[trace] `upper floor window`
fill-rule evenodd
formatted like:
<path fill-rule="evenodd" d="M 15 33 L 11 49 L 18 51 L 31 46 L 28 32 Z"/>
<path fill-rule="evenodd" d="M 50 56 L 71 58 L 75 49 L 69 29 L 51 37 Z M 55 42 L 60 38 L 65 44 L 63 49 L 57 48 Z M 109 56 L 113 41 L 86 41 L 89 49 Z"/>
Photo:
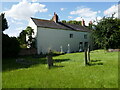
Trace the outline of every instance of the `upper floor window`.
<path fill-rule="evenodd" d="M 73 34 L 70 34 L 70 38 L 73 38 Z"/>
<path fill-rule="evenodd" d="M 87 34 L 84 34 L 84 39 L 87 39 Z"/>

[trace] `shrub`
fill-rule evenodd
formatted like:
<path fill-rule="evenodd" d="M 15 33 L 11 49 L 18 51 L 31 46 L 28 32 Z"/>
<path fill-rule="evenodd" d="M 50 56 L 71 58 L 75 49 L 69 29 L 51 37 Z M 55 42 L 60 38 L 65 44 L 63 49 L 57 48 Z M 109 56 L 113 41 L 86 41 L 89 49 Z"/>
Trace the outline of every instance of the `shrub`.
<path fill-rule="evenodd" d="M 18 55 L 20 48 L 19 42 L 18 41 L 16 37 L 9 37 L 8 35 L 4 34 L 2 36 L 2 54 L 3 58 L 12 57 L 16 57 Z"/>

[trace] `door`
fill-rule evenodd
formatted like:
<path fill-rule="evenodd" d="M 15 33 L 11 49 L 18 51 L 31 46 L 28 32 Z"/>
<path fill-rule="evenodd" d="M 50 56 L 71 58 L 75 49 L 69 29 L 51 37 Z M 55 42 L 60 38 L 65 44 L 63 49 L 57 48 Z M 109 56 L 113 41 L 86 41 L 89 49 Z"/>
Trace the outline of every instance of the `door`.
<path fill-rule="evenodd" d="M 87 49 L 88 47 L 88 42 L 85 42 L 84 45 L 84 49 Z"/>

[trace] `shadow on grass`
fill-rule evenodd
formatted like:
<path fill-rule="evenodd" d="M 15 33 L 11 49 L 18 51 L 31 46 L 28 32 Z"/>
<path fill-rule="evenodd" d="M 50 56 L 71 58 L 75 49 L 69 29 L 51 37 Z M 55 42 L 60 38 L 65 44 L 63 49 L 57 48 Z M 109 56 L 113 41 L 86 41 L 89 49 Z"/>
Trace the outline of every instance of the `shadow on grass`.
<path fill-rule="evenodd" d="M 70 60 L 71 59 L 54 59 L 54 62 L 62 62 Z"/>
<path fill-rule="evenodd" d="M 23 59 L 25 60 L 21 63 L 20 61 L 20 63 L 16 62 L 16 59 L 9 59 L 3 60 L 2 65 L 2 71 L 9 71 L 22 68 L 28 68 L 32 66 L 33 65 L 43 64 L 47 64 L 47 58 L 41 58 L 37 59 L 28 59 L 30 60 Z M 54 59 L 53 62 L 55 63 L 67 61 L 70 59 Z M 54 65 L 53 67 L 65 67 L 63 66 L 58 66 Z"/>
<path fill-rule="evenodd" d="M 98 65 L 103 65 L 103 62 L 100 62 L 103 60 L 91 60 L 89 64 L 87 65 L 91 66 Z"/>
<path fill-rule="evenodd" d="M 47 69 L 59 68 L 63 67 L 65 66 L 59 65 L 54 65 L 50 67 Z"/>
<path fill-rule="evenodd" d="M 48 55 L 46 54 L 43 54 L 39 55 L 33 55 L 32 58 L 44 58 Z M 65 53 L 60 54 L 58 53 L 54 53 L 51 55 L 55 57 L 56 56 L 64 55 Z"/>

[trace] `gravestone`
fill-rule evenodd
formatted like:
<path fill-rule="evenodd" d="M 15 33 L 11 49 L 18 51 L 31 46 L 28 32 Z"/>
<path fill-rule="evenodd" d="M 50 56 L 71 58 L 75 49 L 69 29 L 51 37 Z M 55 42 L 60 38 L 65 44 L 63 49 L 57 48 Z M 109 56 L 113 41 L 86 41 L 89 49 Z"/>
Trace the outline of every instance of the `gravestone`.
<path fill-rule="evenodd" d="M 88 64 L 87 59 L 87 49 L 84 50 L 85 54 L 85 58 L 84 56 L 85 60 L 85 65 L 87 65 Z"/>
<path fill-rule="evenodd" d="M 87 49 L 86 47 L 84 51 L 85 53 L 85 58 L 84 56 L 85 60 L 85 65 L 89 65 L 90 61 L 90 47 L 89 45 Z"/>
<path fill-rule="evenodd" d="M 88 64 L 90 61 L 90 46 L 89 44 L 87 51 L 87 52 Z"/>
<path fill-rule="evenodd" d="M 60 52 L 63 53 L 63 49 L 61 45 L 60 48 Z"/>
<path fill-rule="evenodd" d="M 68 44 L 68 48 L 67 53 L 70 53 L 70 44 Z"/>
<path fill-rule="evenodd" d="M 48 68 L 49 68 L 50 70 L 51 66 L 53 66 L 53 62 L 52 55 L 52 51 L 50 50 L 48 54 L 47 59 Z"/>

